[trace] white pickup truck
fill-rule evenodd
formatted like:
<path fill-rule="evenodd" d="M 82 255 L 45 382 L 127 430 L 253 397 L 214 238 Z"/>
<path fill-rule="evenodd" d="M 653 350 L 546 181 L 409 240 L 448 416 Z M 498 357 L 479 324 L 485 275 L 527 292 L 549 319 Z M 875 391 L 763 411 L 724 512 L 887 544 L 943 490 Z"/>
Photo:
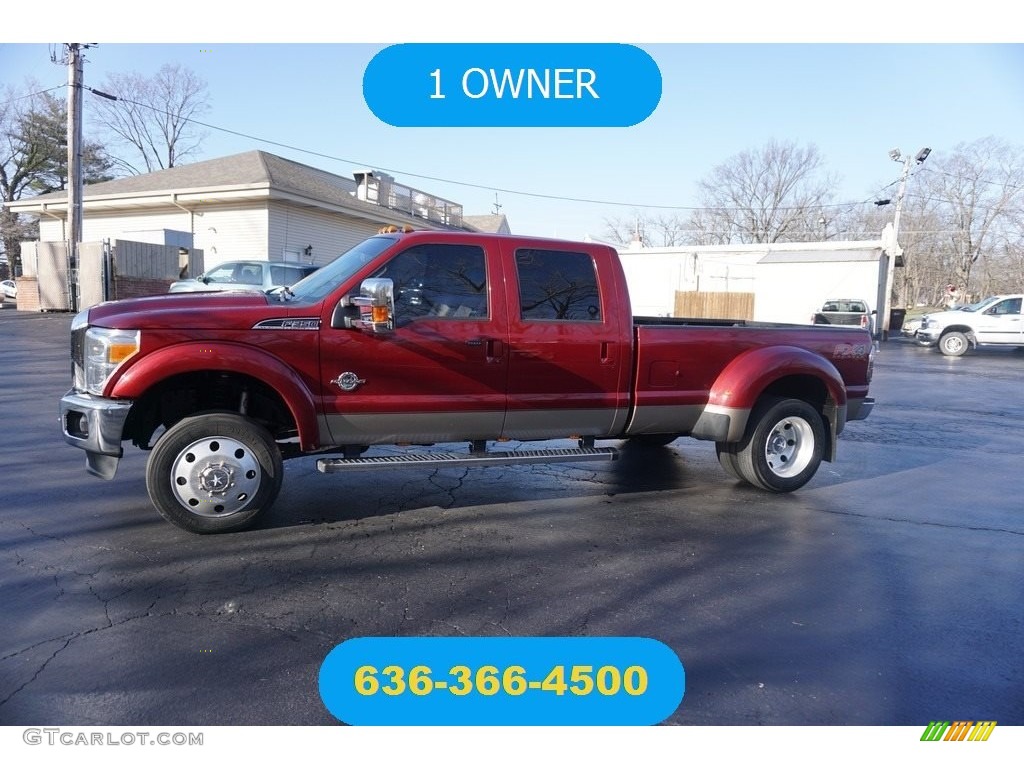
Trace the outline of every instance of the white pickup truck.
<path fill-rule="evenodd" d="M 854 299 L 833 299 L 824 302 L 821 309 L 812 315 L 812 324 L 819 325 L 825 324 L 832 325 L 854 326 L 868 329 L 873 334 L 872 317 L 874 313 L 870 311 L 866 301 Z"/>
<path fill-rule="evenodd" d="M 985 344 L 997 345 L 1024 346 L 1024 319 L 1021 315 L 1023 294 L 1010 294 L 993 296 L 971 305 L 952 310 L 925 315 L 916 336 L 919 343 L 929 346 L 936 345 L 943 354 L 951 356 L 960 356 L 970 348 Z"/>

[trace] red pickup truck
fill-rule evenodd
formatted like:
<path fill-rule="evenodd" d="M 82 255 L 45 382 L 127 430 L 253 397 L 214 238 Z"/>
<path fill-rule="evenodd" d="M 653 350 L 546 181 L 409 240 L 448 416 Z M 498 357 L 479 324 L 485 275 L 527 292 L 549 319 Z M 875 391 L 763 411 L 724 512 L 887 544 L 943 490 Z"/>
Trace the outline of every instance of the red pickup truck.
<path fill-rule="evenodd" d="M 274 295 L 251 293 L 176 294 L 100 304 L 77 315 L 70 328 L 74 386 L 61 400 L 60 420 L 66 441 L 86 451 L 88 472 L 112 479 L 126 440 L 151 451 L 145 475 L 152 503 L 167 520 L 191 532 L 210 533 L 245 528 L 270 507 L 281 488 L 283 458 L 324 453 L 317 466 L 323 472 L 432 464 L 542 463 L 615 458 L 616 447 L 597 447 L 594 441 L 629 439 L 664 445 L 682 435 L 714 441 L 722 466 L 736 478 L 769 491 L 786 492 L 802 487 L 836 452 L 836 439 L 848 420 L 867 418 L 874 404 L 868 393 L 874 349 L 868 332 L 859 329 L 633 317 L 618 253 L 606 245 L 533 238 L 419 230 L 373 236 L 295 285 Z M 548 440 L 577 440 L 578 448 L 500 451 L 490 442 Z M 468 450 L 446 454 L 417 448 L 375 456 L 371 446 L 447 444 L 468 443 Z"/>

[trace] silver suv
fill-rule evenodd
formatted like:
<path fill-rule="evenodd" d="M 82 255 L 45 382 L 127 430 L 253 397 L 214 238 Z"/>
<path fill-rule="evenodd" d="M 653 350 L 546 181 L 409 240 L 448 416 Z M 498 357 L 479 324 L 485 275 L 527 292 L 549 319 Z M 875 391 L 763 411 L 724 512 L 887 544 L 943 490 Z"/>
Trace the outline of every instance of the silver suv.
<path fill-rule="evenodd" d="M 172 283 L 169 289 L 169 293 L 211 291 L 268 290 L 293 285 L 316 270 L 318 266 L 299 264 L 288 262 L 254 261 L 234 261 L 226 262 L 193 279 L 182 280 Z"/>

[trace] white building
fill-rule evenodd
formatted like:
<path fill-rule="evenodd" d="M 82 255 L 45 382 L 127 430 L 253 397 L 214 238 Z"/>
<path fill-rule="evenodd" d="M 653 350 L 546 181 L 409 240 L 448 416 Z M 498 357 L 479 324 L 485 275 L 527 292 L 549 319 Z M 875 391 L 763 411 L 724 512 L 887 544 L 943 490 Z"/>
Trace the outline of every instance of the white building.
<path fill-rule="evenodd" d="M 225 261 L 245 259 L 286 260 L 322 264 L 389 224 L 438 229 L 478 229 L 464 219 L 461 205 L 397 183 L 392 177 L 377 171 L 357 171 L 350 179 L 258 150 L 86 186 L 83 195 L 82 242 L 122 239 L 203 251 L 207 269 Z M 59 192 L 20 200 L 7 204 L 13 213 L 39 216 L 41 242 L 61 242 L 67 239 L 67 193 Z"/>
<path fill-rule="evenodd" d="M 681 298 L 709 294 L 743 294 L 750 308 L 749 316 L 734 318 L 768 322 L 808 323 L 826 300 L 844 298 L 865 300 L 872 310 L 883 307 L 890 252 L 900 254 L 892 240 L 890 226 L 880 239 L 867 241 L 835 241 L 714 246 L 643 247 L 635 244 L 620 250 L 635 315 L 674 317 Z"/>

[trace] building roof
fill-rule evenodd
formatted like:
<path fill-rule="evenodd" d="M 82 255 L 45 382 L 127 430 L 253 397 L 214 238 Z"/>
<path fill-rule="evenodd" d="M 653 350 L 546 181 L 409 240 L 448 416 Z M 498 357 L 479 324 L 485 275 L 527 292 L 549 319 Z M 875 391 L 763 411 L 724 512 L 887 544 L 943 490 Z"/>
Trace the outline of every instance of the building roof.
<path fill-rule="evenodd" d="M 882 249 L 880 244 L 874 244 L 869 247 L 857 249 L 851 248 L 836 250 L 809 250 L 775 251 L 768 253 L 759 259 L 759 263 L 765 264 L 772 263 L 805 263 L 867 261 L 877 262 L 881 257 Z"/>
<path fill-rule="evenodd" d="M 251 199 L 283 199 L 299 205 L 338 211 L 361 217 L 422 225 L 423 219 L 406 210 L 391 208 L 356 198 L 357 184 L 355 179 L 341 176 L 259 150 L 192 163 L 149 173 L 83 186 L 83 202 L 90 211 L 102 209 L 136 209 L 141 207 L 173 205 L 187 207 L 203 204 Z M 61 191 L 15 201 L 5 204 L 15 213 L 40 214 L 47 211 L 64 212 L 67 204 L 67 192 Z"/>
<path fill-rule="evenodd" d="M 118 196 L 133 196 L 142 193 L 177 191 L 211 191 L 229 188 L 271 186 L 296 192 L 312 193 L 325 198 L 340 199 L 341 194 L 351 195 L 356 189 L 355 181 L 258 150 L 188 164 L 144 174 L 88 185 L 83 188 L 83 199 Z M 67 193 L 62 191 L 25 199 L 25 202 L 60 201 L 66 199 Z"/>
<path fill-rule="evenodd" d="M 469 215 L 463 216 L 463 222 L 473 229 L 479 232 L 502 234 L 511 234 L 511 232 L 506 216 L 502 214 L 488 214 L 486 215 Z"/>

